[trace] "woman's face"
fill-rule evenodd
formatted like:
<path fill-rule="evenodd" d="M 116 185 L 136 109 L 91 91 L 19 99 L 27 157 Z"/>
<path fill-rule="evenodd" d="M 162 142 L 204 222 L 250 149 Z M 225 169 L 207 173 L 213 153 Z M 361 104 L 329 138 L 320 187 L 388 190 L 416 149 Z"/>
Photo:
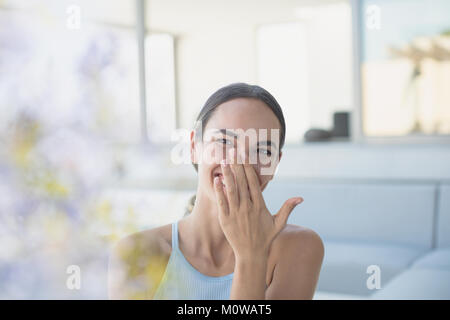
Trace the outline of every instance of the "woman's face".
<path fill-rule="evenodd" d="M 214 177 L 222 173 L 220 163 L 221 159 L 229 159 L 228 150 L 234 148 L 240 156 L 242 163 L 252 164 L 259 179 L 259 185 L 262 192 L 273 176 L 281 156 L 279 149 L 279 139 L 281 127 L 279 121 L 271 109 L 263 102 L 257 99 L 249 98 L 238 98 L 226 102 L 218 106 L 203 131 L 203 142 L 194 140 L 194 131 L 191 132 L 191 161 L 198 164 L 199 187 L 211 200 L 215 201 Z"/>

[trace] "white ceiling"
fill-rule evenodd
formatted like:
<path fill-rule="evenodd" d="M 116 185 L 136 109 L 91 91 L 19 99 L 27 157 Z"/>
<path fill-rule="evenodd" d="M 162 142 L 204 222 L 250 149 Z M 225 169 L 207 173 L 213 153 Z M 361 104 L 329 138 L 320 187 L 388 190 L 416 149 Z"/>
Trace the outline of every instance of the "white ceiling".
<path fill-rule="evenodd" d="M 349 2 L 345 0 L 229 0 L 225 1 L 221 0 L 149 0 L 147 3 L 147 26 L 152 30 L 169 32 L 178 35 L 204 30 L 213 27 L 214 29 L 227 28 L 233 28 L 233 26 L 255 26 L 268 23 L 294 21 L 299 19 L 295 14 L 296 9 L 303 6 L 313 6 L 334 3 Z"/>
<path fill-rule="evenodd" d="M 170 32 L 176 36 L 199 31 L 204 31 L 211 27 L 215 29 L 230 28 L 234 26 L 255 26 L 259 24 L 300 20 L 295 15 L 295 9 L 302 6 L 311 6 L 341 2 L 347 2 L 347 0 L 147 0 L 146 11 L 147 26 L 150 30 Z M 125 26 L 133 26 L 135 22 L 135 0 L 13 0 L 0 0 L 0 7 L 24 10 L 37 10 L 47 15 L 57 16 L 64 16 L 68 7 L 75 4 L 81 8 L 82 17 L 91 20 Z"/>

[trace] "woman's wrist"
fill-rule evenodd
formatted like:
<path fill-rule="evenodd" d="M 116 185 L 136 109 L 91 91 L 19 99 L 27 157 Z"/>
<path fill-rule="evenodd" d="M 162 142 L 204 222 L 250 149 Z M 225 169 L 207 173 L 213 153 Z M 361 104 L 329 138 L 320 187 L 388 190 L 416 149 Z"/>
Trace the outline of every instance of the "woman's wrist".
<path fill-rule="evenodd" d="M 267 255 L 261 254 L 255 254 L 253 255 L 237 256 L 235 266 L 233 283 L 230 296 L 231 300 L 237 299 L 254 300 L 261 300 L 265 299 L 267 264 Z"/>
<path fill-rule="evenodd" d="M 236 264 L 241 264 L 239 263 L 246 264 L 254 264 L 267 263 L 268 257 L 268 251 L 262 251 L 260 252 L 255 252 L 244 254 L 236 254 L 235 257 Z"/>

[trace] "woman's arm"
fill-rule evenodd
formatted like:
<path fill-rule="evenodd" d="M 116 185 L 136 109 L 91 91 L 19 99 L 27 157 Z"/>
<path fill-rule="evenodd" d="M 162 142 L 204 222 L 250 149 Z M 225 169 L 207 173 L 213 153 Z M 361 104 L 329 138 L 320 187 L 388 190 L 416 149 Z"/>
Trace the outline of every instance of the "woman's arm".
<path fill-rule="evenodd" d="M 111 251 L 109 256 L 108 269 L 108 298 L 114 300 L 131 298 L 131 295 L 128 293 L 130 290 L 125 289 L 127 285 L 128 274 L 129 274 L 128 266 L 124 252 L 127 246 L 126 242 L 129 241 L 122 239 L 113 247 Z"/>
<path fill-rule="evenodd" d="M 152 299 L 155 291 L 161 279 L 167 262 L 157 238 L 151 234 L 151 230 L 147 230 L 126 237 L 122 239 L 112 248 L 109 259 L 108 272 L 108 293 L 109 299 Z"/>
<path fill-rule="evenodd" d="M 308 229 L 297 230 L 288 234 L 280 234 L 278 241 L 274 241 L 274 251 L 277 251 L 276 263 L 271 283 L 267 289 L 265 287 L 265 282 L 267 270 L 267 256 L 255 257 L 250 257 L 247 259 L 241 259 L 236 261 L 234 278 L 231 292 L 230 299 L 239 299 L 276 300 L 278 299 L 289 300 L 312 299 L 316 288 L 324 255 L 324 245 L 319 235 L 312 230 Z"/>
<path fill-rule="evenodd" d="M 324 255 L 324 245 L 319 235 L 310 228 L 305 230 L 297 230 L 291 234 L 283 235 L 285 239 L 276 244 L 280 247 L 277 251 L 279 256 L 277 257 L 272 280 L 270 285 L 265 292 L 265 298 L 269 300 L 275 300 L 280 299 L 289 300 L 312 299 L 314 294 L 319 277 Z"/>
<path fill-rule="evenodd" d="M 264 300 L 265 298 L 267 266 L 268 255 L 262 255 L 260 256 L 256 256 L 244 258 L 236 258 L 234 276 L 230 296 L 230 300 L 244 299 L 245 300 Z"/>

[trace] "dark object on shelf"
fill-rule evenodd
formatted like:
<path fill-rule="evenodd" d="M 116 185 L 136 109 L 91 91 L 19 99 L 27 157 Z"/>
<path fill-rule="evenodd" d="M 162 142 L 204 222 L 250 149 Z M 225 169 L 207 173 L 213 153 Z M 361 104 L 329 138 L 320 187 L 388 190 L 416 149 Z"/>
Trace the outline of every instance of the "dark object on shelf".
<path fill-rule="evenodd" d="M 332 130 L 332 136 L 335 137 L 349 137 L 349 112 L 335 112 L 333 115 L 333 120 L 334 126 Z"/>
<path fill-rule="evenodd" d="M 305 132 L 304 137 L 305 141 L 325 141 L 330 140 L 331 136 L 332 138 L 332 134 L 330 131 L 322 129 L 315 128 L 311 128 Z"/>

